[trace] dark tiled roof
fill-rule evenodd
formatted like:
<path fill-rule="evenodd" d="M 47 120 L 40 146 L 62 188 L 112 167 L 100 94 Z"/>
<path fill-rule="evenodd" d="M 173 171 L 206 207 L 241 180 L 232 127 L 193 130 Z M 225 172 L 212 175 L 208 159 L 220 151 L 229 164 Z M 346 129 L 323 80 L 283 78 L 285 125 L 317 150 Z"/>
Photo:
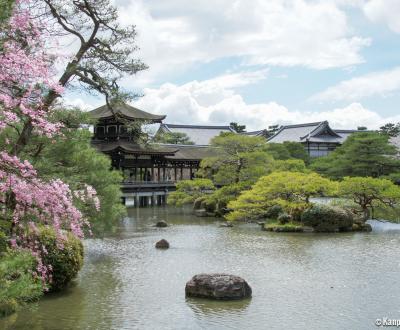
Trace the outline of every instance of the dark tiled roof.
<path fill-rule="evenodd" d="M 348 136 L 356 132 L 361 132 L 357 130 L 331 129 L 327 120 L 322 122 L 318 122 L 294 125 L 288 125 L 282 126 L 279 130 L 275 135 L 268 139 L 268 142 L 275 143 L 282 143 L 286 141 L 297 142 L 303 142 L 310 141 L 308 142 L 331 143 L 342 144 L 346 140 Z"/>
<path fill-rule="evenodd" d="M 126 141 L 119 140 L 121 141 L 93 141 L 92 144 L 95 148 L 102 152 L 109 152 L 118 149 L 120 149 L 128 153 L 136 154 L 151 155 L 158 155 L 156 154 L 168 156 L 173 155 L 178 151 L 178 147 L 172 148 L 164 148 L 161 146 L 147 146 L 145 147 L 138 144 L 132 142 Z"/>
<path fill-rule="evenodd" d="M 219 153 L 216 148 L 205 145 L 184 145 L 162 144 L 155 144 L 155 146 L 160 147 L 164 149 L 172 148 L 173 149 L 178 149 L 176 153 L 172 156 L 167 156 L 166 159 L 183 160 L 201 160 L 207 157 L 211 157 L 215 156 Z"/>
<path fill-rule="evenodd" d="M 187 135 L 191 141 L 197 145 L 209 145 L 212 138 L 219 135 L 222 132 L 236 132 L 229 126 L 216 126 L 194 125 L 187 125 L 165 124 L 161 124 L 158 133 L 162 132 L 179 133 L 183 133 Z"/>
<path fill-rule="evenodd" d="M 106 105 L 104 105 L 89 112 L 89 115 L 94 119 L 109 118 L 114 116 L 114 113 L 130 119 L 137 119 L 150 121 L 155 122 L 160 122 L 167 117 L 164 115 L 157 115 L 146 112 L 131 106 L 127 104 L 123 103 L 124 104 L 118 104 L 113 107 L 114 112 Z"/>

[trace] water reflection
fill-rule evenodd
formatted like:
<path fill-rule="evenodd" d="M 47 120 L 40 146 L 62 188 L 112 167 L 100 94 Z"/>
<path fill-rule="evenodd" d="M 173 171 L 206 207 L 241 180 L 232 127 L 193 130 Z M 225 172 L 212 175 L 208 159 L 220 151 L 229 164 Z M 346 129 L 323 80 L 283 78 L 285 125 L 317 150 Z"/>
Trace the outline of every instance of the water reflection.
<path fill-rule="evenodd" d="M 92 239 L 85 241 L 85 263 L 76 284 L 63 293 L 49 296 L 8 319 L 0 321 L 0 329 L 92 329 L 308 329 L 374 329 L 374 319 L 381 316 L 398 317 L 398 298 L 400 294 L 400 265 L 397 261 L 400 253 L 400 235 L 395 232 L 324 234 L 263 233 L 257 225 L 244 225 L 231 228 L 220 228 L 218 219 L 193 217 L 188 209 L 183 211 L 167 208 L 131 209 L 128 217 L 122 221 L 118 230 L 102 240 Z M 185 297 L 184 289 L 186 283 L 193 275 L 204 272 L 221 273 L 230 273 L 246 278 L 253 290 L 252 300 L 227 302 Z M 154 248 L 154 243 L 161 238 L 167 239 L 172 246 L 169 250 L 161 251 Z M 171 225 L 166 228 L 156 228 L 151 225 L 162 218 Z"/>

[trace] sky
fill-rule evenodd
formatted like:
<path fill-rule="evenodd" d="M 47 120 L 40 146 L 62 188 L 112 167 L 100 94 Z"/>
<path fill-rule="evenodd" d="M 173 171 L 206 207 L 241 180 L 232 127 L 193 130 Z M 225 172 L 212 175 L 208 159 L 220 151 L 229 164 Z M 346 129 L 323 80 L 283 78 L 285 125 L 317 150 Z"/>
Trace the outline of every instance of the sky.
<path fill-rule="evenodd" d="M 263 129 L 276 124 L 294 124 L 328 120 L 333 128 L 356 128 L 363 125 L 373 130 L 388 122 L 400 122 L 400 18 L 400 0 L 154 0 L 113 0 L 119 10 L 120 22 L 125 25 L 134 24 L 138 33 L 137 44 L 140 48 L 137 54 L 150 68 L 134 76 L 124 78 L 122 85 L 126 90 L 143 94 L 133 105 L 147 112 L 167 115 L 166 123 L 182 124 L 227 125 L 231 122 L 245 123 L 248 131 Z M 78 105 L 85 109 L 92 109 L 103 104 L 104 99 L 73 91 L 66 96 L 69 104 Z"/>

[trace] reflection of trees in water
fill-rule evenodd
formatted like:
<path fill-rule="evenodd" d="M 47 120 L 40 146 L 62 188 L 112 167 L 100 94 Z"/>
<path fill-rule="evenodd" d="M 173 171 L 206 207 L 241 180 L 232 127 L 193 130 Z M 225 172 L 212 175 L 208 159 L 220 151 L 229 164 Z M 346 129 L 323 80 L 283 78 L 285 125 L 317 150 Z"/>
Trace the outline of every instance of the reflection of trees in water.
<path fill-rule="evenodd" d="M 18 313 L 13 315 L 9 320 L 0 320 L 0 328 L 20 330 L 25 330 L 29 324 L 29 330 L 68 329 L 105 329 L 120 328 L 119 323 L 121 320 L 115 313 L 115 308 L 110 307 L 117 305 L 119 300 L 120 286 L 120 281 L 115 276 L 113 272 L 115 265 L 112 258 L 104 256 L 95 258 L 91 260 L 86 259 L 84 267 L 75 283 L 62 292 L 49 294 L 42 298 L 38 303 L 30 304 Z"/>
<path fill-rule="evenodd" d="M 213 300 L 202 298 L 190 298 L 186 297 L 186 303 L 193 311 L 195 315 L 199 316 L 203 316 L 222 315 L 225 317 L 230 314 L 237 315 L 244 314 L 248 308 L 251 302 L 251 298 L 240 300 L 227 301 L 223 300 Z"/>

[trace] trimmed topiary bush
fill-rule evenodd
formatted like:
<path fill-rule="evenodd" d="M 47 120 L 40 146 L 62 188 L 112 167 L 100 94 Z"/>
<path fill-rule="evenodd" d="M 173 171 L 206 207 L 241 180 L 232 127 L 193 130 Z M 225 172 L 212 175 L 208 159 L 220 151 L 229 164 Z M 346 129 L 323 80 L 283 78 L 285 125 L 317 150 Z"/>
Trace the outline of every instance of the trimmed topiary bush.
<path fill-rule="evenodd" d="M 61 247 L 57 241 L 55 232 L 49 228 L 41 228 L 38 239 L 46 248 L 48 253 L 42 257 L 45 265 L 51 265 L 52 269 L 52 281 L 49 288 L 50 291 L 57 291 L 62 289 L 77 275 L 83 264 L 83 246 L 81 241 L 70 233 L 69 232 L 65 234 L 66 238 Z"/>
<path fill-rule="evenodd" d="M 281 213 L 278 217 L 277 219 L 280 224 L 286 224 L 288 223 L 292 220 L 292 216 L 286 213 Z"/>
<path fill-rule="evenodd" d="M 353 216 L 351 212 L 345 209 L 328 205 L 316 204 L 302 213 L 301 220 L 304 225 L 313 227 L 314 231 L 319 232 L 325 232 L 346 231 L 346 229 L 351 229 L 353 222 Z"/>

